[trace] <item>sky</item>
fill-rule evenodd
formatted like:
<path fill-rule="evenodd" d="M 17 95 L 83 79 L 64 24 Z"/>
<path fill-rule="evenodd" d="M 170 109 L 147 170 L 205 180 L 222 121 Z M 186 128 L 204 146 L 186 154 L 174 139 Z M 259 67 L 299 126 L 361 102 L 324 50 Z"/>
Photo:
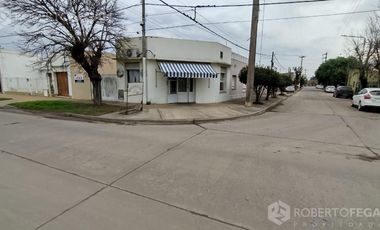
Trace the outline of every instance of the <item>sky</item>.
<path fill-rule="evenodd" d="M 363 11 L 372 10 L 380 10 L 380 0 L 333 0 L 326 2 L 280 5 L 269 5 L 260 7 L 260 17 L 258 33 L 257 52 L 263 54 L 256 57 L 256 63 L 263 66 L 269 66 L 272 52 L 276 54 L 275 66 L 279 72 L 287 72 L 288 68 L 301 65 L 299 56 L 306 56 L 303 63 L 305 72 L 309 78 L 313 76 L 316 70 L 322 62 L 322 55 L 327 52 L 329 58 L 349 55 L 349 39 L 340 35 L 362 35 L 369 17 L 374 13 L 365 13 L 324 17 L 272 20 L 282 18 Z M 198 26 L 193 26 L 170 29 L 152 30 L 163 27 L 195 23 L 182 15 L 167 7 L 161 6 L 147 6 L 147 36 L 154 36 L 200 40 L 215 41 L 231 47 L 233 51 L 247 57 L 248 52 L 206 31 Z M 250 36 L 250 23 L 252 11 L 252 7 L 238 7 L 236 8 L 205 8 L 197 10 L 197 19 L 200 23 L 242 21 L 237 23 L 226 23 L 206 26 L 242 47 L 249 48 Z M 141 7 L 137 6 L 124 10 L 126 20 L 125 24 L 126 28 L 125 36 L 139 36 L 141 29 L 140 23 L 141 19 Z M 253 0 L 165 0 L 168 4 L 195 5 L 250 4 Z M 10 25 L 12 20 L 9 14 L 0 10 L 0 36 L 10 34 L 20 29 Z M 0 38 L 0 46 L 6 49 L 15 49 L 19 43 L 17 36 L 9 38 Z M 138 4 L 140 0 L 118 0 L 120 7 L 126 7 Z M 190 16 L 194 16 L 194 12 L 187 8 L 177 8 Z M 261 3 L 268 2 L 283 2 L 289 0 L 260 0 Z M 147 3 L 160 3 L 160 0 L 146 0 Z"/>

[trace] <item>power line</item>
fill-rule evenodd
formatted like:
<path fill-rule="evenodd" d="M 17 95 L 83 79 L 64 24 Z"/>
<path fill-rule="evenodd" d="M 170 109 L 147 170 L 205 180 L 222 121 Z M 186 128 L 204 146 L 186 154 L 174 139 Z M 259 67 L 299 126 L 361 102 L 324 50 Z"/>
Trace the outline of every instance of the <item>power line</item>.
<path fill-rule="evenodd" d="M 218 33 L 211 29 L 194 19 L 188 15 L 179 10 L 173 6 L 169 5 L 169 4 L 162 0 L 158 0 L 161 2 L 166 5 L 166 6 L 171 8 L 189 19 L 193 21 L 206 30 L 214 35 L 219 37 L 238 47 L 246 51 L 248 51 L 250 50 L 246 48 L 227 38 L 222 35 L 218 34 Z"/>
<path fill-rule="evenodd" d="M 213 27 L 222 33 L 227 37 L 229 37 L 229 39 L 233 40 L 234 37 L 237 37 L 235 36 L 230 33 L 225 31 L 219 27 L 215 25 L 213 25 Z M 204 16 L 198 12 L 196 12 L 196 14 L 203 18 L 206 22 L 211 23 L 211 21 L 210 21 Z M 245 46 L 243 45 L 240 43 L 241 46 Z"/>
<path fill-rule="evenodd" d="M 286 68 L 281 64 L 276 55 L 274 55 L 274 58 L 279 66 L 280 66 L 281 69 L 285 69 L 286 71 Z"/>
<path fill-rule="evenodd" d="M 261 32 L 260 47 L 260 53 L 262 53 L 263 47 L 263 42 L 264 30 L 265 20 L 264 22 L 265 18 L 265 4 L 263 7 L 262 14 L 263 18 L 262 21 Z M 260 54 L 259 59 L 259 63 L 261 66 L 262 57 Z M 266 3 L 265 0 L 264 0 L 264 4 Z"/>
<path fill-rule="evenodd" d="M 3 38 L 16 37 L 20 35 L 16 34 L 9 34 L 7 35 L 1 35 L 0 38 Z"/>
<path fill-rule="evenodd" d="M 324 14 L 312 15 L 304 16 L 288 17 L 278 18 L 266 19 L 266 21 L 286 20 L 293 19 L 311 18 L 322 17 L 336 16 L 343 15 L 357 14 L 366 13 L 376 12 L 380 11 L 380 10 L 368 10 L 364 11 L 360 11 L 346 12 L 338 13 Z"/>
<path fill-rule="evenodd" d="M 254 4 L 233 4 L 213 5 L 184 5 L 175 4 L 171 5 L 171 6 L 179 8 L 218 8 L 237 7 L 245 7 L 254 6 Z M 272 2 L 257 4 L 261 6 L 270 5 L 285 5 L 294 4 L 311 3 L 324 2 L 329 1 L 333 1 L 331 0 L 302 0 L 298 1 L 292 1 L 276 2 Z M 146 5 L 155 6 L 166 6 L 165 4 L 155 3 L 146 3 Z"/>
<path fill-rule="evenodd" d="M 371 13 L 375 12 L 379 12 L 380 10 L 366 10 L 366 11 L 346 12 L 339 13 L 323 14 L 314 15 L 302 16 L 289 17 L 277 18 L 270 18 L 264 20 L 266 21 L 274 21 L 283 20 L 300 19 L 309 18 L 324 17 L 335 16 L 352 14 Z M 205 25 L 211 25 L 226 24 L 243 23 L 247 23 L 251 21 L 245 20 L 237 20 L 235 21 L 224 21 L 216 22 L 202 23 Z M 147 30 L 162 30 L 176 28 L 187 27 L 196 26 L 196 24 L 192 23 L 194 24 L 184 24 L 171 26 L 152 28 Z"/>

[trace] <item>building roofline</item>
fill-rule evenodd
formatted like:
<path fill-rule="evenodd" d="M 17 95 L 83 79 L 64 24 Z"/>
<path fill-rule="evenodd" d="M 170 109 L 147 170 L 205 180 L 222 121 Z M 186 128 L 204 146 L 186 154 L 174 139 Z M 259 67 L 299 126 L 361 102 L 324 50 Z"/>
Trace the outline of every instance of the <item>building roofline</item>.
<path fill-rule="evenodd" d="M 232 48 L 228 46 L 216 41 L 212 41 L 196 39 L 190 39 L 174 38 L 167 37 L 155 36 L 148 36 L 145 38 L 153 38 L 172 40 L 188 41 L 197 42 L 208 43 L 213 44 L 217 44 L 228 48 L 232 50 Z M 143 37 L 139 36 L 135 36 L 137 37 L 128 37 L 131 39 L 140 39 Z"/>

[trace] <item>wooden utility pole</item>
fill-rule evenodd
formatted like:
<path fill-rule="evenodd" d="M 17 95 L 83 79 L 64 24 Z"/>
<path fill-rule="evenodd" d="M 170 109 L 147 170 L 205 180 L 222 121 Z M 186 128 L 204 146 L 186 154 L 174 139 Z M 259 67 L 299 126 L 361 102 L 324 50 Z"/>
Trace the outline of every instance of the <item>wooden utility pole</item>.
<path fill-rule="evenodd" d="M 145 0 L 141 0 L 142 8 L 142 21 L 141 25 L 142 27 L 142 57 L 145 58 L 146 58 L 147 54 L 146 35 L 146 7 Z"/>
<path fill-rule="evenodd" d="M 254 77 L 256 57 L 257 39 L 258 22 L 259 16 L 259 8 L 260 0 L 253 0 L 252 16 L 251 29 L 251 35 L 250 46 L 249 57 L 248 70 L 247 77 L 246 96 L 245 106 L 250 107 L 252 106 L 252 96 L 254 85 Z"/>
<path fill-rule="evenodd" d="M 145 92 L 146 102 L 147 104 L 148 102 L 148 85 L 147 66 L 147 60 L 146 62 L 147 54 L 147 48 L 146 29 L 146 5 L 145 0 L 141 0 L 142 8 L 142 25 L 141 23 L 142 29 L 142 66 L 143 64 L 142 71 L 142 75 L 144 84 L 143 85 L 143 92 Z M 141 111 L 143 110 L 144 102 L 144 98 L 142 98 L 141 105 Z M 145 90 L 144 88 L 145 86 Z"/>
<path fill-rule="evenodd" d="M 271 68 L 273 71 L 274 65 L 274 60 L 275 54 L 276 53 L 272 52 L 271 64 Z"/>

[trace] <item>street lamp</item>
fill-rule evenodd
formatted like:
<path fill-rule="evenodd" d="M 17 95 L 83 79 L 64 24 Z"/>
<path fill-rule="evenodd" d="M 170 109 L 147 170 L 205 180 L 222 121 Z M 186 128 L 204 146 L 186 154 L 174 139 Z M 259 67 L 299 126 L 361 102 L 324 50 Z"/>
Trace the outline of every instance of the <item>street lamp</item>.
<path fill-rule="evenodd" d="M 362 36 L 347 35 L 341 35 L 342 37 L 349 38 L 359 38 L 364 39 L 364 42 L 366 42 L 366 37 Z"/>
<path fill-rule="evenodd" d="M 366 46 L 367 38 L 363 36 L 346 35 L 341 35 L 342 37 L 349 38 L 356 38 L 363 39 L 364 41 L 363 45 L 364 47 Z M 351 74 L 347 73 L 346 81 L 346 85 L 348 85 L 350 76 L 349 75 Z"/>

